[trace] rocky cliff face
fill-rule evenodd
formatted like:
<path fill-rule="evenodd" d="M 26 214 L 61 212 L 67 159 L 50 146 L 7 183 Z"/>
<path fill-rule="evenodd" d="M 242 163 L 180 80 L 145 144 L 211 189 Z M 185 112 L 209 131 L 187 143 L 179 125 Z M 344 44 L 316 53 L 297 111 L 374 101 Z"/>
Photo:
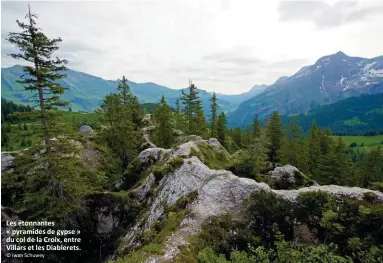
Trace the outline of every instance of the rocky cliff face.
<path fill-rule="evenodd" d="M 167 262 L 175 257 L 179 251 L 179 246 L 186 243 L 188 238 L 200 231 L 201 223 L 209 217 L 229 213 L 240 216 L 243 201 L 253 192 L 263 190 L 273 192 L 283 198 L 294 200 L 301 192 L 314 191 L 325 191 L 338 196 L 346 196 L 357 199 L 362 199 L 366 193 L 373 192 L 378 200 L 383 202 L 383 193 L 355 187 L 351 188 L 333 185 L 321 186 L 317 185 L 293 190 L 272 190 L 269 185 L 251 179 L 238 177 L 228 170 L 216 170 L 208 167 L 209 160 L 203 160 L 205 155 L 199 154 L 208 148 L 212 154 L 221 151 L 230 159 L 230 156 L 218 141 L 214 139 L 204 140 L 196 136 L 182 137 L 182 143 L 174 149 L 165 149 L 154 147 L 142 151 L 138 158 L 142 165 L 146 167 L 156 166 L 160 163 L 165 166 L 171 164 L 173 160 L 182 158 L 181 164 L 168 170 L 160 179 L 154 172 L 150 172 L 138 187 L 133 190 L 134 196 L 148 208 L 145 214 L 126 234 L 124 238 L 124 247 L 130 250 L 140 246 L 140 238 L 144 232 L 148 230 L 159 220 L 165 216 L 168 207 L 176 204 L 179 199 L 195 193 L 196 198 L 186 206 L 190 211 L 182 221 L 177 231 L 169 235 L 165 243 L 163 255 L 150 256 L 146 262 Z M 288 165 L 284 167 L 279 167 L 269 174 L 276 178 L 290 172 L 292 176 L 299 171 L 294 167 Z"/>

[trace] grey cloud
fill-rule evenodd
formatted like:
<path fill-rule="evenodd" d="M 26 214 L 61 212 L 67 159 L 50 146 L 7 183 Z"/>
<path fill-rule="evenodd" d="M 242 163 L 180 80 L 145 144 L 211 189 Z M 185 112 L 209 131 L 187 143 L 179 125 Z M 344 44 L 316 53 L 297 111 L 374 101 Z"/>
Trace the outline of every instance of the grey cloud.
<path fill-rule="evenodd" d="M 366 20 L 376 14 L 383 13 L 383 7 L 382 3 L 370 1 L 368 6 L 363 3 L 355 1 L 342 1 L 335 4 L 331 5 L 323 1 L 284 1 L 279 4 L 278 10 L 280 21 L 310 21 L 314 22 L 317 28 L 323 28 L 336 27 L 353 22 Z"/>
<path fill-rule="evenodd" d="M 210 54 L 204 56 L 203 59 L 205 60 L 212 61 L 218 63 L 230 63 L 240 65 L 261 64 L 264 61 L 256 57 L 252 54 L 252 49 L 249 47 L 235 47 L 230 50 L 223 51 Z"/>
<path fill-rule="evenodd" d="M 270 63 L 268 63 L 268 67 L 272 68 L 273 69 L 289 69 L 298 67 L 302 67 L 307 64 L 309 63 L 308 59 L 290 59 L 288 60 L 283 60 Z"/>

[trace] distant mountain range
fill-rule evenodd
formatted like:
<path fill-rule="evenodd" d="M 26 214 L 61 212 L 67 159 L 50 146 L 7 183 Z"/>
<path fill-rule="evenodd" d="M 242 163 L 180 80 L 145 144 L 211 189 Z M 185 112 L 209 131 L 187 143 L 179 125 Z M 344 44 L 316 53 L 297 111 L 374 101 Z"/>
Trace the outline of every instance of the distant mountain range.
<path fill-rule="evenodd" d="M 322 57 L 313 65 L 302 67 L 298 72 L 291 76 L 283 76 L 270 86 L 264 85 L 255 85 L 250 91 L 237 95 L 217 94 L 218 100 L 221 110 L 227 112 L 229 127 L 244 126 L 250 123 L 256 113 L 262 120 L 270 115 L 274 110 L 278 110 L 282 115 L 297 114 L 312 111 L 322 105 L 331 104 L 350 97 L 356 97 L 362 94 L 374 94 L 383 93 L 383 56 L 376 57 L 371 59 L 356 57 L 350 57 L 342 52 L 338 52 L 332 55 Z M 92 111 L 100 106 L 106 94 L 116 91 L 117 81 L 107 80 L 84 73 L 68 69 L 67 77 L 60 82 L 63 86 L 70 89 L 63 94 L 63 99 L 72 102 L 72 110 L 79 110 Z M 182 89 L 173 89 L 150 82 L 140 83 L 129 81 L 130 87 L 141 103 L 158 103 L 163 94 L 171 106 L 175 104 L 176 99 L 180 97 Z M 27 103 L 31 93 L 24 91 L 22 86 L 16 82 L 23 73 L 23 67 L 19 65 L 6 68 L 2 68 L 1 77 L 2 88 L 1 97 L 19 103 Z M 203 104 L 205 113 L 209 115 L 211 93 L 204 90 L 199 90 L 199 94 Z"/>
<path fill-rule="evenodd" d="M 67 77 L 59 82 L 69 89 L 63 94 L 63 99 L 72 103 L 72 109 L 76 111 L 80 110 L 89 111 L 97 109 L 101 104 L 106 94 L 116 91 L 117 81 L 106 80 L 99 77 L 69 69 L 66 71 Z M 139 83 L 128 81 L 132 91 L 138 98 L 141 103 L 158 103 L 163 95 L 171 105 L 174 105 L 176 100 L 181 94 L 181 90 L 173 89 L 150 82 L 144 83 Z M 22 85 L 16 82 L 23 73 L 23 67 L 19 65 L 6 68 L 2 68 L 1 77 L 1 82 L 2 86 L 1 97 L 15 102 L 27 104 L 31 94 L 23 89 Z M 223 111 L 228 111 L 236 109 L 240 103 L 262 92 L 268 86 L 264 85 L 256 85 L 250 91 L 237 95 L 233 95 L 217 94 L 219 105 Z M 204 90 L 199 90 L 199 95 L 202 101 L 206 114 L 209 111 L 210 99 L 213 94 Z"/>
<path fill-rule="evenodd" d="M 310 128 L 313 122 L 315 121 L 317 125 L 324 128 L 328 127 L 335 133 L 358 134 L 375 131 L 383 131 L 383 93 L 379 94 L 368 95 L 364 94 L 360 96 L 348 98 L 328 105 L 323 105 L 309 112 L 303 113 L 298 115 L 290 116 L 286 115 L 282 116 L 282 120 L 285 125 L 293 118 L 297 119 L 300 126 L 302 126 L 304 132 L 307 132 Z"/>
<path fill-rule="evenodd" d="M 383 92 L 383 56 L 376 57 L 371 59 L 356 57 L 350 57 L 342 52 L 338 53 L 320 58 L 314 65 L 302 67 L 297 73 L 289 77 L 283 77 L 279 79 L 273 84 L 269 86 L 260 94 L 248 100 L 241 103 L 237 109 L 228 115 L 228 122 L 232 127 L 246 125 L 250 123 L 256 113 L 261 119 L 266 117 L 272 113 L 272 111 L 277 110 L 282 114 L 294 114 L 306 112 L 314 109 L 320 105 L 333 103 L 346 98 L 363 94 L 373 94 Z"/>

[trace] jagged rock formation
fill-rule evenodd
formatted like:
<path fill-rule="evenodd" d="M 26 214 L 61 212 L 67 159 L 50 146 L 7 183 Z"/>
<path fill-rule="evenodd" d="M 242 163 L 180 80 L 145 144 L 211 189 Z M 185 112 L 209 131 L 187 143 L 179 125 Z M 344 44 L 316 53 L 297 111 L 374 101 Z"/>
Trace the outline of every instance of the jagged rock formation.
<path fill-rule="evenodd" d="M 197 136 L 185 136 L 178 139 L 183 143 L 173 149 L 154 148 L 146 149 L 139 155 L 138 159 L 144 166 L 149 167 L 160 161 L 168 163 L 173 159 L 183 157 L 183 163 L 177 168 L 172 169 L 156 183 L 156 177 L 152 171 L 133 192 L 138 200 L 147 204 L 147 216 L 141 219 L 125 236 L 124 240 L 126 248 L 133 248 L 139 246 L 139 238 L 142 233 L 163 217 L 167 207 L 176 204 L 178 199 L 193 192 L 198 192 L 197 198 L 188 206 L 191 212 L 182 222 L 179 229 L 168 238 L 165 244 L 164 256 L 151 256 L 146 262 L 164 262 L 173 258 L 179 252 L 178 245 L 187 243 L 187 237 L 198 233 L 202 222 L 210 216 L 217 216 L 227 212 L 239 215 L 244 201 L 253 192 L 262 190 L 271 191 L 284 198 L 294 200 L 302 192 L 322 190 L 340 196 L 346 196 L 358 199 L 362 199 L 365 193 L 372 192 L 376 195 L 377 200 L 383 201 L 383 193 L 355 187 L 351 188 L 333 185 L 323 186 L 312 186 L 294 190 L 272 190 L 269 185 L 251 179 L 238 177 L 228 170 L 215 170 L 207 167 L 208 160 L 201 160 L 206 156 L 197 154 L 205 147 L 214 152 L 222 152 L 230 156 L 218 141 L 214 139 L 204 140 Z M 290 166 L 278 167 L 269 174 L 273 177 L 286 173 L 292 176 L 289 180 L 294 180 L 295 176 L 298 171 L 295 167 Z"/>

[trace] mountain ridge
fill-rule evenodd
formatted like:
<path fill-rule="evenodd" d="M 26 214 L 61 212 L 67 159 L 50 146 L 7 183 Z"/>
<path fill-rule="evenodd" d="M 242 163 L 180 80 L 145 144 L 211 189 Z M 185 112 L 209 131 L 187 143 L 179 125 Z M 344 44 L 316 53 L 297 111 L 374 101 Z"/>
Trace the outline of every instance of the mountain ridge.
<path fill-rule="evenodd" d="M 63 99 L 72 102 L 72 110 L 78 110 L 90 111 L 97 109 L 101 104 L 106 94 L 116 91 L 117 80 L 108 80 L 86 73 L 68 69 L 65 73 L 67 74 L 66 78 L 58 82 L 69 89 L 63 95 Z M 157 84 L 153 82 L 146 82 L 140 83 L 128 80 L 128 82 L 133 92 L 138 98 L 141 103 L 156 103 L 160 101 L 162 94 L 173 107 L 176 100 L 186 88 L 178 89 L 172 89 L 162 85 Z M 24 90 L 22 86 L 16 82 L 23 73 L 23 66 L 19 65 L 15 65 L 10 67 L 2 68 L 1 77 L 1 82 L 3 87 L 1 97 L 19 103 L 28 104 L 28 95 Z M 233 95 L 223 94 L 217 93 L 218 103 L 223 111 L 229 111 L 233 110 L 243 101 L 254 95 L 258 94 L 263 91 L 265 85 L 260 85 L 258 89 L 251 89 L 247 92 Z M 198 88 L 200 92 L 200 96 L 203 103 L 205 113 L 209 113 L 209 101 L 212 93 Z"/>
<path fill-rule="evenodd" d="M 305 66 L 294 74 L 286 78 L 280 78 L 276 82 L 269 86 L 260 94 L 241 103 L 235 111 L 228 114 L 228 122 L 232 127 L 237 126 L 242 126 L 250 123 L 254 115 L 258 115 L 261 119 L 265 118 L 277 109 L 281 114 L 297 114 L 309 111 L 321 105 L 330 104 L 349 97 L 358 96 L 365 93 L 372 94 L 383 92 L 383 56 L 371 58 L 351 57 L 342 52 L 337 53 L 319 58 L 313 65 Z"/>

